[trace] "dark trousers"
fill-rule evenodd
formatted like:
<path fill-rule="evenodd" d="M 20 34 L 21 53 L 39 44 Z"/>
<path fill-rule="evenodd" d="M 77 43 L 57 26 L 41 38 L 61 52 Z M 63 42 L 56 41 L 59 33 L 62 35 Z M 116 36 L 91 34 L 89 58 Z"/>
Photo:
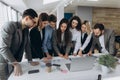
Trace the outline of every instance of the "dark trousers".
<path fill-rule="evenodd" d="M 8 78 L 10 74 L 13 70 L 13 69 L 12 65 L 8 65 L 7 61 L 0 55 L 0 80 L 8 80 Z"/>

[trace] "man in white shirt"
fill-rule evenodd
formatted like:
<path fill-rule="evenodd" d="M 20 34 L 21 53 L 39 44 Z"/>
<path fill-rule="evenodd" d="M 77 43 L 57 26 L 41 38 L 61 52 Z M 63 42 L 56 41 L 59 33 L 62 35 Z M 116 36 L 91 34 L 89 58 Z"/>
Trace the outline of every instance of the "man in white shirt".
<path fill-rule="evenodd" d="M 105 29 L 103 24 L 99 23 L 96 23 L 93 29 L 93 43 L 91 49 L 89 53 L 89 55 L 91 55 L 93 50 L 96 48 L 95 46 L 97 46 L 97 49 L 98 49 L 100 53 L 105 53 L 109 54 L 107 53 L 114 55 L 115 55 L 115 38 L 114 31 L 110 29 Z"/>

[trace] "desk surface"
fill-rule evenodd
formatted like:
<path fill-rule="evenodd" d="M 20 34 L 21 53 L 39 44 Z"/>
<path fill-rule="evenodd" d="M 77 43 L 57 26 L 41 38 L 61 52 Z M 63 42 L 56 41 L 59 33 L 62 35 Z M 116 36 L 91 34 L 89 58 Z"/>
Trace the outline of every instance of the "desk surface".
<path fill-rule="evenodd" d="M 101 69 L 100 71 L 100 66 L 98 64 L 93 67 L 93 69 L 84 71 L 73 72 L 69 72 L 65 65 L 65 63 L 69 63 L 70 61 L 71 60 L 67 60 L 60 58 L 57 57 L 52 60 L 53 63 L 57 63 L 61 64 L 61 69 L 65 70 L 68 72 L 64 73 L 59 70 L 55 68 L 57 67 L 52 67 L 52 72 L 50 73 L 49 74 L 46 70 L 45 64 L 40 60 L 38 61 L 40 61 L 40 65 L 36 66 L 32 66 L 28 63 L 27 62 L 23 62 L 21 63 L 23 71 L 23 75 L 18 77 L 14 76 L 14 74 L 12 73 L 9 78 L 8 80 L 97 80 L 98 76 L 98 74 L 102 74 Z M 120 80 L 120 65 L 118 65 L 116 69 L 112 72 L 105 75 L 102 75 L 102 77 L 105 78 L 101 80 Z M 41 71 L 38 73 L 28 74 L 29 69 L 30 70 L 35 70 L 33 69 L 38 69 Z"/>

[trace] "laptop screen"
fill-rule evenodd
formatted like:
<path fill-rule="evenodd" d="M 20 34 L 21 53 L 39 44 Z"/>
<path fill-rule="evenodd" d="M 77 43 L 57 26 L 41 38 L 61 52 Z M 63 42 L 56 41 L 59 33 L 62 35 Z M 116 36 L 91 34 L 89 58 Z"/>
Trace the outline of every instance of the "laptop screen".
<path fill-rule="evenodd" d="M 94 66 L 94 65 L 96 58 L 91 56 L 87 56 L 85 57 L 81 57 L 71 58 L 71 63 L 67 64 L 66 63 L 66 67 L 67 67 L 69 71 L 78 71 L 89 70 L 93 68 Z"/>

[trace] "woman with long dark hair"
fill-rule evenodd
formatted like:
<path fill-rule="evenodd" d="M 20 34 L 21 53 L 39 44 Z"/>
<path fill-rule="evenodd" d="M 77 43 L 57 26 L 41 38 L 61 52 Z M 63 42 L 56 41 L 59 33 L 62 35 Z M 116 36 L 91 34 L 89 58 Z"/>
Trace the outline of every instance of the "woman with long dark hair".
<path fill-rule="evenodd" d="M 70 30 L 72 34 L 72 44 L 71 53 L 76 56 L 78 52 L 80 47 L 81 47 L 81 21 L 79 17 L 77 16 L 73 16 L 70 21 L 69 24 Z"/>
<path fill-rule="evenodd" d="M 68 56 L 70 52 L 71 46 L 71 32 L 69 30 L 68 24 L 68 20 L 64 18 L 60 21 L 59 26 L 59 28 L 55 31 L 53 33 L 53 39 L 52 37 L 53 43 L 53 47 L 56 54 L 57 55 L 60 57 L 67 59 L 68 59 Z"/>

